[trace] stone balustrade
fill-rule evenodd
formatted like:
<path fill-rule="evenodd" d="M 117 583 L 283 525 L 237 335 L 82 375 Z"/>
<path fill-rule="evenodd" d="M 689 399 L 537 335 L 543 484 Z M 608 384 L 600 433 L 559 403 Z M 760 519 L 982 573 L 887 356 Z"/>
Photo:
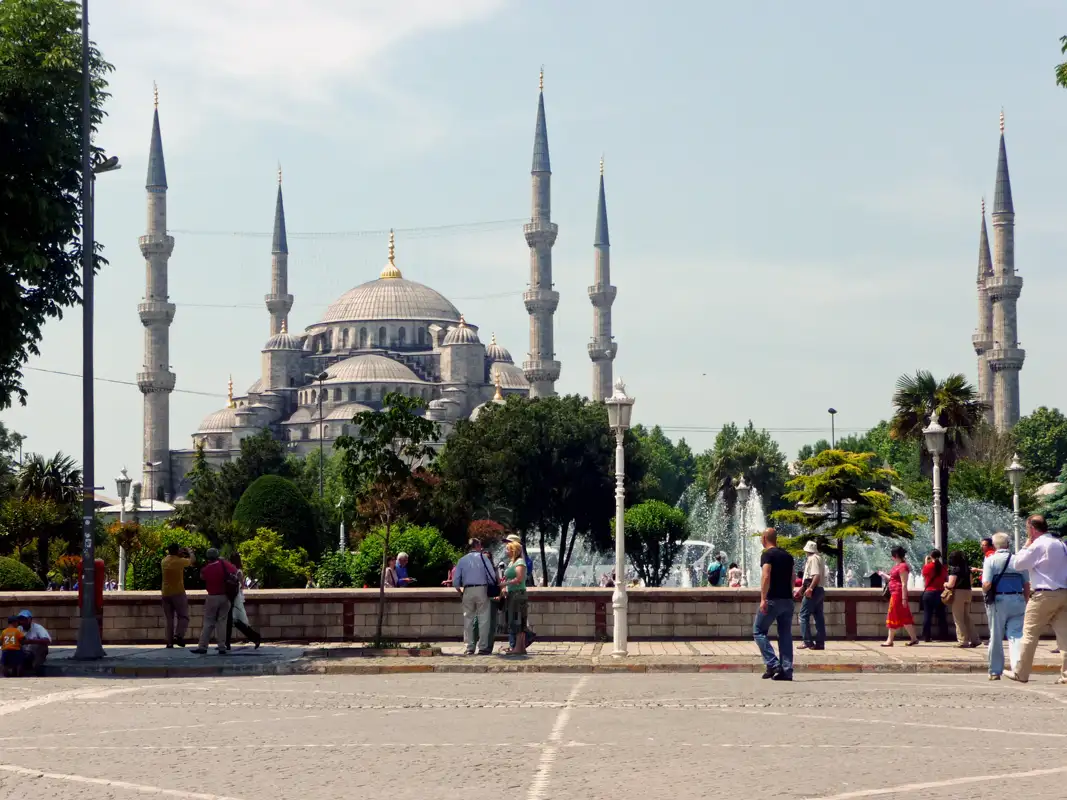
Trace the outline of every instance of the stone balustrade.
<path fill-rule="evenodd" d="M 246 606 L 252 625 L 268 640 L 311 641 L 359 641 L 373 638 L 377 611 L 378 589 L 313 590 L 253 590 L 246 592 Z M 634 589 L 629 591 L 629 634 L 632 639 L 745 639 L 751 637 L 753 616 L 758 602 L 757 589 L 700 588 L 696 589 Z M 613 623 L 610 588 L 537 588 L 528 590 L 530 626 L 544 639 L 577 640 L 610 639 Z M 388 589 L 384 636 L 406 642 L 436 641 L 462 638 L 462 615 L 458 595 L 453 589 Z M 163 635 L 163 622 L 158 592 L 109 592 L 104 595 L 103 630 L 104 643 L 125 644 L 161 642 Z M 824 609 L 829 639 L 870 639 L 884 636 L 887 605 L 877 589 L 828 589 Z M 5 618 L 23 608 L 30 608 L 59 644 L 75 642 L 78 625 L 77 595 L 73 592 L 0 593 L 0 613 Z M 189 638 L 195 638 L 201 627 L 204 592 L 190 592 L 191 621 Z M 988 629 L 980 591 L 975 590 L 972 614 L 982 634 Z M 919 592 L 911 592 L 912 610 L 920 623 Z"/>

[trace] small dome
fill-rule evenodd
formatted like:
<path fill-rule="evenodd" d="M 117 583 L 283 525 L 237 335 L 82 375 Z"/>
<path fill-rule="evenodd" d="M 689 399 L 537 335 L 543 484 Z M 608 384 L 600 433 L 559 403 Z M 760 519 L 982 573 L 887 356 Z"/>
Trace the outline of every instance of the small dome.
<path fill-rule="evenodd" d="M 476 421 L 481 414 L 489 403 L 482 403 L 474 408 L 469 416 L 469 420 L 472 422 Z"/>
<path fill-rule="evenodd" d="M 323 383 L 328 384 L 351 383 L 425 383 L 410 368 L 398 361 L 376 354 L 365 354 L 351 357 L 332 365 L 327 368 L 328 379 Z"/>
<path fill-rule="evenodd" d="M 292 350 L 299 351 L 303 349 L 303 342 L 296 336 L 283 332 L 274 335 L 269 338 L 264 346 L 263 350 Z"/>
<path fill-rule="evenodd" d="M 262 391 L 262 379 L 257 379 L 249 388 L 247 391 L 247 395 L 260 394 Z"/>
<path fill-rule="evenodd" d="M 209 433 L 230 432 L 237 422 L 236 409 L 228 407 L 208 415 L 203 419 L 198 428 L 197 433 Z"/>
<path fill-rule="evenodd" d="M 347 403 L 334 409 L 324 417 L 326 421 L 334 420 L 349 421 L 358 413 L 373 411 L 370 407 L 359 403 Z"/>
<path fill-rule="evenodd" d="M 496 383 L 499 376 L 499 385 L 502 390 L 529 390 L 529 384 L 521 368 L 513 364 L 508 363 L 496 362 L 491 365 L 490 370 L 492 382 Z"/>
<path fill-rule="evenodd" d="M 489 361 L 495 363 L 505 363 L 509 364 L 513 363 L 513 358 L 507 349 L 498 344 L 494 333 L 491 338 L 490 344 L 486 347 L 486 356 Z"/>
<path fill-rule="evenodd" d="M 463 316 L 461 315 L 459 320 L 459 324 L 449 329 L 443 340 L 443 345 L 447 346 L 451 345 L 468 344 L 481 344 L 475 329 L 467 325 Z"/>

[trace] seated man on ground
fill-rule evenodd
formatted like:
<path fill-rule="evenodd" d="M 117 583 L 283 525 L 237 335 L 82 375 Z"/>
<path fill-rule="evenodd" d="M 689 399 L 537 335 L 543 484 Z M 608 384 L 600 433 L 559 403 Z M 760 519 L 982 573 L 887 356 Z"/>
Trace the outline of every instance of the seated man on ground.
<path fill-rule="evenodd" d="M 23 672 L 42 672 L 51 642 L 50 633 L 42 626 L 34 621 L 30 610 L 22 610 L 18 616 L 19 623 L 25 635 L 23 642 Z"/>

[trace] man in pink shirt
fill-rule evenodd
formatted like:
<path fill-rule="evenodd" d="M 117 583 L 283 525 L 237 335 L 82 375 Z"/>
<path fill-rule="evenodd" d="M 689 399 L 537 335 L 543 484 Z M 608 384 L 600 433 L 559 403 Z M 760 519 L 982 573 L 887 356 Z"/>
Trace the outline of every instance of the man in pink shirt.
<path fill-rule="evenodd" d="M 237 570 L 231 563 L 219 557 L 219 550 L 212 548 L 206 552 L 206 564 L 201 570 L 201 576 L 204 581 L 207 594 L 204 607 L 203 627 L 197 648 L 189 652 L 196 654 L 206 654 L 213 634 L 215 634 L 220 656 L 227 652 L 225 641 L 226 635 L 226 623 L 231 604 L 231 596 L 234 592 L 235 585 L 229 576 L 236 576 Z"/>
<path fill-rule="evenodd" d="M 1003 677 L 1022 683 L 1028 682 L 1039 638 L 1047 625 L 1052 627 L 1062 659 L 1061 675 L 1056 683 L 1067 684 L 1067 544 L 1049 533 L 1046 519 L 1038 514 L 1027 519 L 1028 542 L 1014 558 L 1015 569 L 1029 571 L 1031 595 L 1025 611 L 1020 659 L 1017 670 L 1003 672 Z"/>

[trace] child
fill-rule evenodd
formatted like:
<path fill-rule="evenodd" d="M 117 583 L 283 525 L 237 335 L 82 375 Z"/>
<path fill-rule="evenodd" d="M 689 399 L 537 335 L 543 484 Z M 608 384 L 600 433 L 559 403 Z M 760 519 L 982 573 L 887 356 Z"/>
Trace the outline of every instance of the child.
<path fill-rule="evenodd" d="M 1 656 L 3 672 L 5 677 L 16 677 L 21 673 L 22 653 L 22 644 L 25 634 L 18 625 L 18 618 L 13 616 L 8 618 L 6 627 L 0 633 L 0 642 L 2 642 L 2 656 Z"/>

